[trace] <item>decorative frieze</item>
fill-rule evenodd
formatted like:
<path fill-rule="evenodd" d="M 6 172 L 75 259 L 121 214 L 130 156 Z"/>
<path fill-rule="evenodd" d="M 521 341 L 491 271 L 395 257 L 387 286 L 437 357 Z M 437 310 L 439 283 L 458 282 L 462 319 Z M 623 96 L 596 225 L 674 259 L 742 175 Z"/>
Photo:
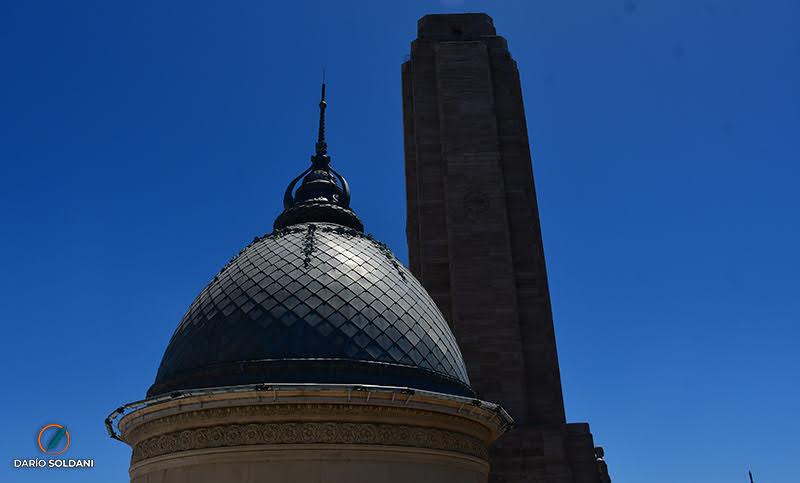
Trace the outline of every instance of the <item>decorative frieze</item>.
<path fill-rule="evenodd" d="M 167 431 L 178 431 L 184 429 L 225 425 L 232 423 L 278 423 L 304 421 L 323 421 L 373 423 L 394 423 L 401 424 L 411 422 L 414 426 L 423 424 L 445 430 L 454 428 L 475 438 L 487 440 L 491 438 L 489 428 L 470 417 L 466 411 L 456 414 L 402 406 L 392 406 L 377 404 L 355 403 L 274 403 L 233 405 L 219 407 L 197 408 L 180 410 L 180 406 L 173 408 L 174 414 L 152 414 L 144 420 L 130 420 L 122 424 L 125 441 L 134 446 L 144 440 L 163 434 Z"/>
<path fill-rule="evenodd" d="M 275 423 L 225 424 L 177 431 L 149 438 L 134 445 L 132 463 L 154 457 L 189 450 L 253 445 L 308 444 L 325 444 L 340 445 L 344 444 L 400 446 L 452 451 L 488 460 L 487 445 L 477 438 L 461 433 L 431 428 L 405 425 L 341 422 L 287 422 Z"/>

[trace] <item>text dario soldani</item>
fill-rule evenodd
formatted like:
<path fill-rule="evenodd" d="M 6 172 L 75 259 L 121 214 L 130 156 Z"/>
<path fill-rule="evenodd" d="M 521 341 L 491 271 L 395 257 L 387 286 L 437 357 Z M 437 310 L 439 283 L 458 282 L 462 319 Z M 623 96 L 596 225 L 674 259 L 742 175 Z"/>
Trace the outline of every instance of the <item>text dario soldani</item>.
<path fill-rule="evenodd" d="M 50 424 L 43 427 L 38 433 L 37 440 L 38 448 L 42 453 L 51 456 L 47 458 L 43 457 L 22 459 L 13 459 L 13 468 L 29 468 L 33 469 L 50 468 L 94 468 L 94 459 L 78 459 L 58 457 L 67 451 L 71 442 L 71 436 L 66 426 L 59 424 Z"/>

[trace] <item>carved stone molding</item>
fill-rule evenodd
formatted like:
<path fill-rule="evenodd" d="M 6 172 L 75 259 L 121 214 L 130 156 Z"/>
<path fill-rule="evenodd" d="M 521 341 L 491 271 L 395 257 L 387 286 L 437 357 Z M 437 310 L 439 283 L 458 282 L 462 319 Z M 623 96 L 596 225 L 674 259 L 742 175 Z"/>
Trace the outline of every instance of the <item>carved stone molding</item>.
<path fill-rule="evenodd" d="M 283 423 L 303 421 L 329 421 L 363 423 L 401 423 L 413 421 L 412 425 L 420 424 L 452 432 L 465 433 L 476 439 L 490 440 L 491 436 L 487 427 L 469 418 L 463 413 L 459 415 L 447 414 L 417 408 L 363 404 L 287 403 L 289 404 L 271 403 L 266 404 L 231 405 L 222 407 L 200 408 L 156 417 L 147 421 L 140 421 L 135 424 L 123 424 L 124 439 L 134 447 L 144 440 L 148 440 L 165 433 L 165 429 L 175 431 L 199 427 L 224 426 L 233 423 Z"/>
<path fill-rule="evenodd" d="M 132 459 L 134 463 L 154 457 L 189 450 L 251 445 L 310 444 L 327 444 L 338 445 L 347 444 L 400 446 L 452 451 L 488 460 L 487 444 L 477 438 L 461 433 L 431 428 L 405 425 L 343 422 L 286 422 L 275 423 L 225 424 L 199 428 L 186 429 L 148 438 L 134 445 Z"/>
<path fill-rule="evenodd" d="M 488 447 L 508 426 L 511 420 L 502 409 L 481 401 L 426 392 L 418 393 L 381 387 L 361 389 L 321 386 L 303 386 L 251 391 L 224 391 L 156 401 L 141 405 L 118 420 L 119 437 L 133 448 L 132 469 L 136 467 L 137 483 L 153 471 L 171 471 L 175 481 L 183 481 L 185 468 L 207 468 L 223 472 L 230 461 L 253 462 L 253 471 L 284 475 L 280 481 L 300 481 L 305 475 L 292 461 L 324 461 L 329 456 L 343 451 L 356 457 L 334 460 L 354 481 L 367 482 L 372 480 L 356 478 L 364 461 L 380 461 L 381 468 L 390 468 L 414 480 L 424 480 L 429 473 L 439 475 L 446 481 L 472 481 L 470 474 L 485 475 L 488 471 Z"/>

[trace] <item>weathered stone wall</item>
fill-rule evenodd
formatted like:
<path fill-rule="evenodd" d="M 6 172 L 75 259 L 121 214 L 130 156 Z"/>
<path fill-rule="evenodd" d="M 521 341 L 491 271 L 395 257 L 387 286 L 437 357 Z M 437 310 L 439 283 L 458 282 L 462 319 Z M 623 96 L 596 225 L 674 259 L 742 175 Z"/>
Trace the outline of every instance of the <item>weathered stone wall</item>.
<path fill-rule="evenodd" d="M 565 422 L 546 275 L 518 72 L 502 37 L 495 36 L 490 24 L 471 22 L 483 15 L 448 15 L 461 23 L 462 33 L 442 38 L 448 31 L 427 29 L 426 17 L 420 21 L 420 37 L 413 42 L 411 60 L 403 65 L 408 201 L 408 234 L 412 267 L 451 323 L 466 360 L 473 385 L 486 400 L 501 401 L 519 423 L 548 424 Z M 446 29 L 448 25 L 436 24 L 437 28 Z"/>
<path fill-rule="evenodd" d="M 580 464 L 593 465 L 591 438 L 587 428 L 588 441 L 567 430 L 530 154 L 518 69 L 503 38 L 496 35 L 491 19 L 483 13 L 424 16 L 418 23 L 418 38 L 412 42 L 410 59 L 402 67 L 407 200 L 407 228 L 410 268 L 433 297 L 451 325 L 465 359 L 471 383 L 482 398 L 503 404 L 520 427 L 498 441 L 492 455 L 493 481 L 594 481 L 578 478 Z M 571 464 L 577 450 L 583 463 Z"/>

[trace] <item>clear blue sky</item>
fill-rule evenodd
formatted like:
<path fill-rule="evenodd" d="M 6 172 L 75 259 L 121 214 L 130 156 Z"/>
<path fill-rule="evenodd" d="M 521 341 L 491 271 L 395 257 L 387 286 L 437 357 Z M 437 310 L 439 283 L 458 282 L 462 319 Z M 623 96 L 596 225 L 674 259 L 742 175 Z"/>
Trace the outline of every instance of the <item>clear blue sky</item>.
<path fill-rule="evenodd" d="M 335 167 L 351 181 L 354 208 L 374 235 L 406 262 L 400 65 L 424 13 L 488 12 L 519 65 L 534 162 L 568 420 L 590 422 L 596 443 L 604 446 L 614 482 L 746 482 L 751 467 L 757 482 L 796 482 L 800 473 L 799 303 L 800 61 L 800 4 L 795 0 L 598 0 L 454 1 L 346 2 L 7 1 L 0 4 L 0 260 L 2 407 L 4 437 L 0 439 L 4 481 L 126 482 L 130 449 L 105 435 L 103 417 L 122 403 L 140 399 L 153 381 L 164 348 L 187 307 L 215 273 L 253 237 L 270 231 L 286 184 L 307 166 L 315 139 L 321 66 L 327 65 L 329 144 Z M 11 459 L 37 456 L 36 431 L 52 421 L 68 425 L 72 438 L 70 456 L 96 459 L 92 471 L 22 471 L 11 468 Z"/>

